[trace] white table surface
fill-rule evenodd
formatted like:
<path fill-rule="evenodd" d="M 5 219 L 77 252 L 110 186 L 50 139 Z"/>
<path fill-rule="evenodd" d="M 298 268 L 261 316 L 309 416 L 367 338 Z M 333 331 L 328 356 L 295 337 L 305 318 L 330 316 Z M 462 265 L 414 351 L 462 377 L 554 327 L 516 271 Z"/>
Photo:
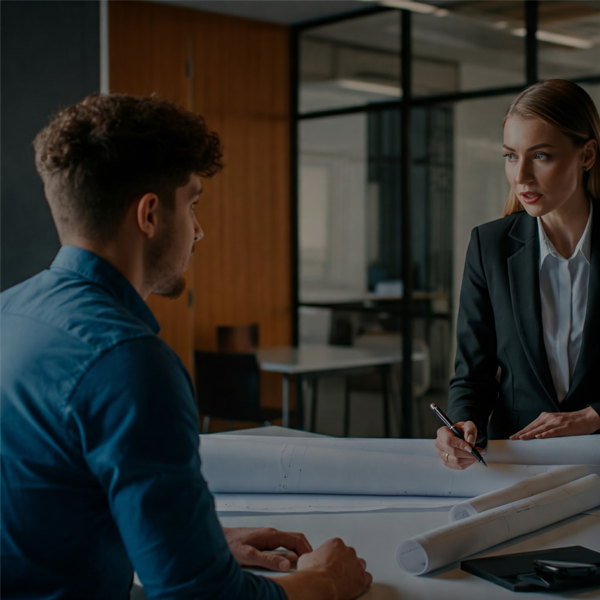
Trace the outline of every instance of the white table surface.
<path fill-rule="evenodd" d="M 365 559 L 374 578 L 373 586 L 360 598 L 364 600 L 485 600 L 555 598 L 592 598 L 600 600 L 600 590 L 575 591 L 558 594 L 531 593 L 518 594 L 462 571 L 458 562 L 427 575 L 416 577 L 404 572 L 395 561 L 395 549 L 402 541 L 415 535 L 447 523 L 449 507 L 442 507 L 431 498 L 432 507 L 367 512 L 282 514 L 222 513 L 218 516 L 225 527 L 245 526 L 271 526 L 282 530 L 303 532 L 315 548 L 330 537 L 341 537 L 346 543 L 355 547 L 359 555 Z M 593 515 L 580 515 L 489 549 L 474 556 L 488 556 L 575 545 L 581 545 L 600 552 L 600 512 L 595 510 Z M 307 432 L 298 432 L 279 427 L 268 427 L 231 432 L 237 435 L 313 436 Z"/>
<path fill-rule="evenodd" d="M 397 363 L 402 361 L 403 357 L 400 348 L 395 352 L 348 347 L 312 344 L 305 344 L 298 347 L 283 347 L 265 348 L 257 350 L 257 357 L 261 370 L 289 374 L 298 374 L 321 371 L 349 369 Z M 425 354 L 421 352 L 413 352 L 413 360 L 424 360 Z"/>
<path fill-rule="evenodd" d="M 252 527 L 269 526 L 282 530 L 303 532 L 315 548 L 330 537 L 339 537 L 356 548 L 358 555 L 365 559 L 374 579 L 373 586 L 360 598 L 367 600 L 484 600 L 555 598 L 600 598 L 600 590 L 575 591 L 556 594 L 533 593 L 517 594 L 460 570 L 458 562 L 424 576 L 416 577 L 403 571 L 396 563 L 395 550 L 400 542 L 419 533 L 442 525 L 448 521 L 448 509 L 424 510 L 411 510 L 361 513 L 295 514 L 219 514 L 222 524 L 227 527 L 248 526 Z M 490 549 L 475 556 L 487 556 L 575 545 L 581 545 L 600 552 L 600 515 L 580 515 Z"/>

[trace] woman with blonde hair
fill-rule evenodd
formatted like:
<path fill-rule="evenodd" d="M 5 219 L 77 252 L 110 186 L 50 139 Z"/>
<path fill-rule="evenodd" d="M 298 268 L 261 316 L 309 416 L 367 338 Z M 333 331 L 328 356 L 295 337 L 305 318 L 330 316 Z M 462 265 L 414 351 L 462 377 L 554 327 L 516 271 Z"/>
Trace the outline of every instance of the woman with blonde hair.
<path fill-rule="evenodd" d="M 439 429 L 435 443 L 438 453 L 448 467 L 462 470 L 477 461 L 470 452 L 473 446 L 485 447 L 488 438 L 528 439 L 591 434 L 600 431 L 600 164 L 596 161 L 600 136 L 600 118 L 591 97 L 579 86 L 569 81 L 554 79 L 530 86 L 512 102 L 503 121 L 505 169 L 511 187 L 502 218 L 473 229 L 465 264 L 457 327 L 456 371 L 450 385 L 448 414 L 465 436 L 465 441 L 454 436 L 445 426 Z"/>

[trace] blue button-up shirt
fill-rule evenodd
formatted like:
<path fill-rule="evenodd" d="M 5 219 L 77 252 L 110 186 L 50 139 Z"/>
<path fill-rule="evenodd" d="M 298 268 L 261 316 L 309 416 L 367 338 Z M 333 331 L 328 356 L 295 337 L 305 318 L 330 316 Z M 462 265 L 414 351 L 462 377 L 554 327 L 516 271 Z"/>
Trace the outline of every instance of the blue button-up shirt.
<path fill-rule="evenodd" d="M 1 512 L 2 598 L 127 599 L 134 567 L 149 598 L 206 599 L 286 599 L 282 588 L 272 581 L 243 572 L 231 554 L 214 510 L 213 500 L 202 477 L 198 452 L 198 427 L 192 382 L 178 357 L 157 335 L 159 326 L 146 304 L 126 279 L 111 265 L 89 251 L 63 246 L 50 269 L 3 293 L 1 329 Z"/>

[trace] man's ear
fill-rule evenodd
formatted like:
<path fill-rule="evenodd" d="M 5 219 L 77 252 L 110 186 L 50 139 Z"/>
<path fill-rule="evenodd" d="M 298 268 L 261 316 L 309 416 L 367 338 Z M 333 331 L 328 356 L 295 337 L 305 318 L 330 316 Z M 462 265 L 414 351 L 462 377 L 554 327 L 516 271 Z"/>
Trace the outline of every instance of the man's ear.
<path fill-rule="evenodd" d="M 140 229 L 148 238 L 152 238 L 156 233 L 158 220 L 157 216 L 159 204 L 159 200 L 157 195 L 153 193 L 146 193 L 138 200 L 136 213 L 137 219 L 137 224 Z"/>

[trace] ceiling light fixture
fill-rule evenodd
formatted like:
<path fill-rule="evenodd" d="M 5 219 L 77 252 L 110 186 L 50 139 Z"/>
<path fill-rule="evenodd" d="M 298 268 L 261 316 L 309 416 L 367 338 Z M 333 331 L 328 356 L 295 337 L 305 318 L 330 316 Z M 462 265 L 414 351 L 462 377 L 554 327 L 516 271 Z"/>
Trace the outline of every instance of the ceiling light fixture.
<path fill-rule="evenodd" d="M 382 5 L 394 8 L 412 11 L 423 14 L 431 14 L 435 16 L 442 17 L 447 16 L 450 12 L 446 9 L 437 7 L 437 6 L 411 0 L 380 0 L 378 3 Z M 363 0 L 369 2 L 378 1 L 376 0 Z"/>
<path fill-rule="evenodd" d="M 590 49 L 594 47 L 593 42 L 580 38 L 551 32 L 543 30 L 537 30 L 536 37 L 538 40 L 559 45 L 571 47 L 578 49 Z M 516 29 L 511 29 L 510 33 L 518 37 L 526 37 L 526 28 L 518 28 Z"/>
<path fill-rule="evenodd" d="M 369 82 L 360 80 L 342 78 L 335 80 L 336 85 L 342 88 L 361 92 L 365 92 L 388 96 L 397 97 L 401 96 L 402 91 L 400 87 L 396 86 Z"/>

